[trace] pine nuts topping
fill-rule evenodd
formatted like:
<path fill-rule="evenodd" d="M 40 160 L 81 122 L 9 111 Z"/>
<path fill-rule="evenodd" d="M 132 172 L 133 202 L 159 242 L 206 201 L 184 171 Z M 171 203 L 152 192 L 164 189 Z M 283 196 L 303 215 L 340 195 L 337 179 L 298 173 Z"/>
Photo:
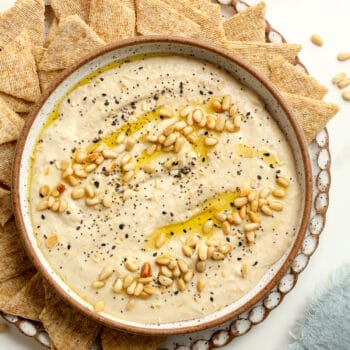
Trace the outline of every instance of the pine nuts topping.
<path fill-rule="evenodd" d="M 91 186 L 93 185 L 88 184 L 90 185 L 86 185 L 85 188 L 85 195 L 89 198 L 94 198 L 95 196 L 95 192 L 93 187 Z"/>
<path fill-rule="evenodd" d="M 170 259 L 169 257 L 161 256 L 159 257 L 155 260 L 156 264 L 161 265 L 168 265 L 170 263 Z"/>
<path fill-rule="evenodd" d="M 194 274 L 192 270 L 187 271 L 184 275 L 183 278 L 186 283 L 190 282 L 193 278 Z"/>
<path fill-rule="evenodd" d="M 67 178 L 68 183 L 73 187 L 77 187 L 75 186 L 79 185 L 79 180 L 77 180 L 74 176 L 70 175 Z"/>
<path fill-rule="evenodd" d="M 234 204 L 235 207 L 239 208 L 247 204 L 248 202 L 248 201 L 247 197 L 237 197 L 239 198 L 235 199 Z"/>
<path fill-rule="evenodd" d="M 112 266 L 111 265 L 107 265 L 109 266 L 104 267 L 100 273 L 98 279 L 100 281 L 104 281 L 108 279 L 113 273 L 114 271 Z"/>
<path fill-rule="evenodd" d="M 207 256 L 208 252 L 208 248 L 207 245 L 203 242 L 201 242 L 198 248 L 198 255 L 199 259 L 203 261 L 207 259 L 208 255 Z"/>
<path fill-rule="evenodd" d="M 127 151 L 131 151 L 134 147 L 136 145 L 136 141 L 133 137 L 129 137 L 131 138 L 128 138 L 125 144 L 125 150 Z"/>
<path fill-rule="evenodd" d="M 57 234 L 53 234 L 49 235 L 46 239 L 45 242 L 46 247 L 50 249 L 54 247 L 58 242 L 58 238 Z"/>
<path fill-rule="evenodd" d="M 259 193 L 259 198 L 261 198 L 265 199 L 269 196 L 270 192 L 271 192 L 269 188 L 263 188 Z"/>
<path fill-rule="evenodd" d="M 261 220 L 259 216 L 256 212 L 251 211 L 248 213 L 249 219 L 252 221 L 250 222 L 257 223 L 261 223 Z"/>
<path fill-rule="evenodd" d="M 177 286 L 180 292 L 181 291 L 185 291 L 186 289 L 186 285 L 183 279 L 179 279 L 177 282 Z"/>
<path fill-rule="evenodd" d="M 242 220 L 238 212 L 232 212 L 232 214 L 230 214 L 227 216 L 227 220 L 232 224 L 236 225 L 240 225 L 242 222 Z"/>
<path fill-rule="evenodd" d="M 219 222 L 223 222 L 226 221 L 227 217 L 225 214 L 221 213 L 217 213 L 215 216 L 215 217 Z"/>
<path fill-rule="evenodd" d="M 49 208 L 48 205 L 48 201 L 49 200 L 46 199 L 42 200 L 37 204 L 36 209 L 38 211 L 43 211 Z"/>
<path fill-rule="evenodd" d="M 222 224 L 222 229 L 225 234 L 228 235 L 231 233 L 231 227 L 228 221 L 224 221 Z"/>
<path fill-rule="evenodd" d="M 105 302 L 103 301 L 98 301 L 94 306 L 94 310 L 97 312 L 102 312 L 104 310 L 105 306 Z"/>
<path fill-rule="evenodd" d="M 211 257 L 212 259 L 217 261 L 222 260 L 224 260 L 225 256 L 221 252 L 215 251 L 214 251 Z"/>
<path fill-rule="evenodd" d="M 218 139 L 214 137 L 207 137 L 205 140 L 205 145 L 208 146 L 212 147 L 216 145 L 217 145 L 218 141 Z"/>
<path fill-rule="evenodd" d="M 248 274 L 249 269 L 249 265 L 247 263 L 243 263 L 241 269 L 241 274 L 243 278 L 246 278 Z"/>
<path fill-rule="evenodd" d="M 319 46 L 323 46 L 324 43 L 323 40 L 320 35 L 316 34 L 313 34 L 310 39 L 311 39 L 311 42 L 316 45 Z"/>
<path fill-rule="evenodd" d="M 184 145 L 185 143 L 185 139 L 181 136 L 177 138 L 175 143 L 174 150 L 175 153 L 179 153 Z"/>
<path fill-rule="evenodd" d="M 173 133 L 168 136 L 167 137 L 165 140 L 163 144 L 165 147 L 170 146 L 174 144 L 177 138 L 177 136 Z"/>
<path fill-rule="evenodd" d="M 149 156 L 153 154 L 156 150 L 157 146 L 154 144 L 150 146 L 146 149 L 147 156 L 148 154 Z"/>
<path fill-rule="evenodd" d="M 143 167 L 143 171 L 148 174 L 153 174 L 155 172 L 155 168 L 154 166 L 149 164 L 150 165 L 146 165 Z"/>
<path fill-rule="evenodd" d="M 212 106 L 213 110 L 217 113 L 221 113 L 222 111 L 222 104 L 220 100 L 218 99 L 214 99 L 212 102 Z"/>
<path fill-rule="evenodd" d="M 173 274 L 173 273 L 167 266 L 163 265 L 162 267 L 161 265 L 160 272 L 161 274 L 167 277 L 172 278 Z"/>
<path fill-rule="evenodd" d="M 188 257 L 191 257 L 193 253 L 193 250 L 187 245 L 185 245 L 182 247 L 184 255 Z"/>
<path fill-rule="evenodd" d="M 126 289 L 132 284 L 134 279 L 133 278 L 131 274 L 128 274 L 124 277 L 123 282 L 123 288 Z"/>
<path fill-rule="evenodd" d="M 223 254 L 225 255 L 229 253 L 232 249 L 232 245 L 230 243 L 226 243 L 218 247 L 218 251 Z"/>
<path fill-rule="evenodd" d="M 105 195 L 103 198 L 102 203 L 105 208 L 110 208 L 112 205 L 112 199 L 111 195 Z"/>
<path fill-rule="evenodd" d="M 210 233 L 211 229 L 212 231 L 213 226 L 213 222 L 212 220 L 208 220 L 203 226 L 203 233 L 206 234 Z"/>
<path fill-rule="evenodd" d="M 97 169 L 97 165 L 95 164 L 90 164 L 86 166 L 85 166 L 84 170 L 88 173 L 90 173 L 96 170 Z"/>
<path fill-rule="evenodd" d="M 150 276 L 151 276 L 151 266 L 149 262 L 147 262 L 143 264 L 141 268 L 141 276 L 142 278 L 146 278 Z"/>
<path fill-rule="evenodd" d="M 166 236 L 164 232 L 163 233 L 162 232 L 156 241 L 156 248 L 158 248 L 158 249 L 162 247 L 165 243 L 166 239 Z"/>
<path fill-rule="evenodd" d="M 254 243 L 255 239 L 255 232 L 253 231 L 249 232 L 246 232 L 245 237 L 246 235 L 246 239 L 249 245 L 253 243 Z"/>
<path fill-rule="evenodd" d="M 130 271 L 130 272 L 134 272 L 138 270 L 138 266 L 136 264 L 129 261 L 126 261 L 125 264 L 126 269 Z"/>
<path fill-rule="evenodd" d="M 262 213 L 266 215 L 267 216 L 273 216 L 273 212 L 272 211 L 269 207 L 268 205 L 263 205 L 261 208 Z"/>
<path fill-rule="evenodd" d="M 205 280 L 201 278 L 197 281 L 197 290 L 199 293 L 202 292 L 205 286 Z"/>
<path fill-rule="evenodd" d="M 79 151 L 75 153 L 74 158 L 75 162 L 79 164 L 83 163 L 85 159 L 87 156 L 86 152 L 82 151 Z"/>
<path fill-rule="evenodd" d="M 170 278 L 162 275 L 161 274 L 158 278 L 159 283 L 164 286 L 167 287 L 171 286 L 173 284 L 173 280 Z"/>
<path fill-rule="evenodd" d="M 116 293 L 120 293 L 123 287 L 123 280 L 121 279 L 117 279 L 117 280 L 114 284 L 112 288 L 112 291 Z"/>
<path fill-rule="evenodd" d="M 142 283 L 138 283 L 136 286 L 134 293 L 135 296 L 138 296 L 143 292 L 144 286 Z"/>
<path fill-rule="evenodd" d="M 127 311 L 131 311 L 135 306 L 135 301 L 136 300 L 132 299 L 131 300 L 130 299 L 126 305 L 125 310 Z"/>
<path fill-rule="evenodd" d="M 186 240 L 186 245 L 187 245 L 192 248 L 196 246 L 199 242 L 200 241 L 198 236 L 194 236 L 190 237 L 190 238 Z"/>
<path fill-rule="evenodd" d="M 137 284 L 137 282 L 135 281 L 133 281 L 130 286 L 126 289 L 127 294 L 132 295 L 134 294 Z"/>
<path fill-rule="evenodd" d="M 105 282 L 101 281 L 94 281 L 91 286 L 92 286 L 92 288 L 96 289 L 100 289 L 104 287 L 105 286 Z"/>
<path fill-rule="evenodd" d="M 59 204 L 58 212 L 61 213 L 65 212 L 67 210 L 68 206 L 67 202 L 63 200 L 64 201 L 60 201 Z"/>
<path fill-rule="evenodd" d="M 223 117 L 222 115 L 218 117 L 216 122 L 215 129 L 215 130 L 220 132 L 224 130 L 225 126 L 226 119 L 224 115 Z"/>
<path fill-rule="evenodd" d="M 174 114 L 172 110 L 169 108 L 163 107 L 165 108 L 160 109 L 159 111 L 159 115 L 162 117 L 168 118 L 172 118 Z"/>
<path fill-rule="evenodd" d="M 248 223 L 244 225 L 244 232 L 251 232 L 257 230 L 259 228 L 260 224 L 256 223 Z"/>
<path fill-rule="evenodd" d="M 284 207 L 284 204 L 280 201 L 270 201 L 268 204 L 271 209 L 275 211 L 282 211 Z"/>
<path fill-rule="evenodd" d="M 83 198 L 85 194 L 85 192 L 84 188 L 80 187 L 73 189 L 73 190 L 71 194 L 72 199 L 77 200 Z"/>
<path fill-rule="evenodd" d="M 46 184 L 46 185 L 41 186 L 40 190 L 40 194 L 45 197 L 49 195 L 50 193 L 50 186 Z"/>
<path fill-rule="evenodd" d="M 231 96 L 229 95 L 227 95 L 223 97 L 222 104 L 222 111 L 228 111 L 230 109 L 231 101 Z"/>
<path fill-rule="evenodd" d="M 276 189 L 272 191 L 272 195 L 277 198 L 281 198 L 285 197 L 285 190 L 281 189 Z"/>
<path fill-rule="evenodd" d="M 206 268 L 206 264 L 205 261 L 198 261 L 196 264 L 196 271 L 200 273 L 203 273 L 204 272 Z"/>
<path fill-rule="evenodd" d="M 100 200 L 99 199 L 95 197 L 96 198 L 86 198 L 85 202 L 87 206 L 97 206 L 95 205 L 99 204 Z"/>
<path fill-rule="evenodd" d="M 288 188 L 289 186 L 289 180 L 284 177 L 280 176 L 279 176 L 276 181 L 278 185 L 283 186 L 281 187 Z"/>
<path fill-rule="evenodd" d="M 180 259 L 178 262 L 178 264 L 179 268 L 182 273 L 186 273 L 189 269 L 189 268 L 186 262 Z"/>

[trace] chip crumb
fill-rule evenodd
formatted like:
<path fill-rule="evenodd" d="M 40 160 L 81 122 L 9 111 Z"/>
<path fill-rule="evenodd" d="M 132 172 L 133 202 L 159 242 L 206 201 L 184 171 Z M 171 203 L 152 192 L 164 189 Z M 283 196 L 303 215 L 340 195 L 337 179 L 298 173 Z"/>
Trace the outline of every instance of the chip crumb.
<path fill-rule="evenodd" d="M 320 35 L 316 34 L 313 34 L 310 39 L 312 43 L 316 45 L 317 46 L 321 46 L 319 47 L 323 46 L 324 42 Z"/>

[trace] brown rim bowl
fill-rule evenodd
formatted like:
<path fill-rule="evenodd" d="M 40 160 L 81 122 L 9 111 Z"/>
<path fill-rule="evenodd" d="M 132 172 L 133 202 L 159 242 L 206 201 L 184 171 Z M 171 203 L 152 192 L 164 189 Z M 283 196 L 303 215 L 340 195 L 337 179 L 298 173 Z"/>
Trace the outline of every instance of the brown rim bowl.
<path fill-rule="evenodd" d="M 312 197 L 312 174 L 307 144 L 302 131 L 298 124 L 291 110 L 271 82 L 249 64 L 234 55 L 202 42 L 177 37 L 161 36 L 150 36 L 121 41 L 105 47 L 84 58 L 67 70 L 54 82 L 37 103 L 28 117 L 21 137 L 18 142 L 13 171 L 13 202 L 16 222 L 27 253 L 40 273 L 65 301 L 94 320 L 106 326 L 140 334 L 159 334 L 166 335 L 193 332 L 219 325 L 246 311 L 267 295 L 283 276 L 298 252 L 308 224 L 310 214 Z M 164 324 L 151 325 L 135 322 L 127 322 L 108 315 L 95 312 L 92 307 L 70 289 L 58 276 L 49 265 L 37 245 L 30 218 L 28 195 L 29 181 L 28 177 L 30 156 L 43 123 L 57 102 L 67 91 L 84 77 L 111 62 L 138 54 L 151 53 L 164 52 L 183 55 L 201 59 L 214 63 L 225 69 L 239 81 L 257 93 L 263 101 L 270 113 L 284 133 L 293 151 L 302 195 L 302 203 L 298 231 L 290 248 L 273 268 L 263 282 L 259 282 L 259 288 L 239 303 L 235 302 L 233 308 L 229 306 L 208 316 L 194 320 Z"/>

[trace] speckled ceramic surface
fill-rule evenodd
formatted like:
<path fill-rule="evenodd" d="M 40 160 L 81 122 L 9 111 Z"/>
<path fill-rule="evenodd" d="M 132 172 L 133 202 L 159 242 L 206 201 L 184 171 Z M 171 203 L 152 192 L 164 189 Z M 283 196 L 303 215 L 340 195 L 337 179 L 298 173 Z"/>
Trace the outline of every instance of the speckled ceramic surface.
<path fill-rule="evenodd" d="M 313 192 L 314 202 L 310 224 L 301 248 L 291 267 L 275 288 L 271 291 L 269 295 L 259 302 L 248 311 L 234 319 L 222 325 L 212 329 L 192 334 L 188 334 L 184 336 L 171 336 L 163 348 L 174 349 L 207 349 L 212 347 L 222 346 L 228 343 L 235 337 L 246 333 L 255 324 L 259 323 L 265 319 L 270 311 L 279 305 L 284 296 L 293 288 L 297 280 L 298 275 L 306 266 L 309 258 L 317 247 L 318 237 L 323 228 L 328 204 L 328 194 L 330 183 L 330 176 L 329 172 L 330 162 L 330 157 L 328 145 L 328 135 L 326 129 L 319 134 L 317 138 L 309 147 L 309 152 L 312 160 L 313 174 Z M 9 321 L 16 324 L 22 332 L 30 336 L 35 336 L 38 341 L 44 345 L 49 346 L 49 340 L 43 331 L 40 325 L 29 321 L 10 316 L 5 316 Z M 270 27 L 268 27 L 268 37 L 270 41 L 283 41 L 282 37 Z M 239 2 L 235 2 L 235 6 L 239 10 L 245 9 L 245 5 Z M 221 1 L 226 3 L 229 1 Z"/>

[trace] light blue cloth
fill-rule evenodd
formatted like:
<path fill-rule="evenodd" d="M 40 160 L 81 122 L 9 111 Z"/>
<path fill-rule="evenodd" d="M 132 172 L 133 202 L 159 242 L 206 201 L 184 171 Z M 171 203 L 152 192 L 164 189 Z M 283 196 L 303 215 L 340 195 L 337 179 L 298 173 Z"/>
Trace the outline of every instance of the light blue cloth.
<path fill-rule="evenodd" d="M 286 350 L 350 350 L 350 265 L 346 265 L 340 269 L 331 277 L 330 281 L 321 291 L 308 307 L 302 319 L 298 320 L 292 332 L 295 337 L 295 342 L 287 346 Z"/>

